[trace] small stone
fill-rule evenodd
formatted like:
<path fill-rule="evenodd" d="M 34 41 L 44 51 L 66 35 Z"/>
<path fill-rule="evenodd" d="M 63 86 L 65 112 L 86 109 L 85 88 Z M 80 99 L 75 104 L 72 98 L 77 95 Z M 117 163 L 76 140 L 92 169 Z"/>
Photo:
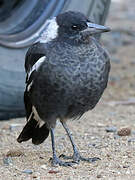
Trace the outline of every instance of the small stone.
<path fill-rule="evenodd" d="M 11 124 L 9 127 L 10 130 L 12 131 L 16 129 L 16 128 L 21 126 L 21 124 Z"/>
<path fill-rule="evenodd" d="M 113 126 L 111 127 L 106 127 L 105 131 L 106 129 L 106 132 L 116 132 L 117 130 L 117 128 Z"/>
<path fill-rule="evenodd" d="M 21 172 L 28 174 L 32 174 L 33 173 L 32 170 L 28 169 L 24 170 Z"/>
<path fill-rule="evenodd" d="M 21 151 L 19 150 L 9 150 L 6 155 L 7 157 L 11 156 L 9 157 L 17 157 L 25 154 Z"/>
<path fill-rule="evenodd" d="M 114 139 L 119 139 L 121 137 L 119 135 L 115 134 L 114 137 Z"/>
<path fill-rule="evenodd" d="M 32 177 L 33 179 L 40 180 L 40 173 L 38 172 L 33 172 Z"/>
<path fill-rule="evenodd" d="M 54 174 L 59 173 L 59 171 L 57 170 L 49 170 L 49 172 L 47 173 Z"/>
<path fill-rule="evenodd" d="M 107 158 L 108 157 L 112 156 L 110 154 L 106 154 Z"/>
<path fill-rule="evenodd" d="M 123 165 L 123 168 L 129 168 L 129 165 Z"/>
<path fill-rule="evenodd" d="M 39 157 L 40 159 L 44 159 L 44 157 L 40 156 Z"/>
<path fill-rule="evenodd" d="M 135 143 L 135 138 L 130 138 L 128 141 L 128 143 Z"/>
<path fill-rule="evenodd" d="M 131 133 L 131 129 L 129 128 L 123 128 L 121 129 L 116 133 L 120 136 L 129 136 Z"/>
<path fill-rule="evenodd" d="M 3 159 L 4 166 L 5 165 L 12 165 L 13 163 L 11 157 L 9 157 L 5 156 Z"/>
<path fill-rule="evenodd" d="M 43 169 L 47 169 L 47 166 L 45 164 L 40 167 Z"/>
<path fill-rule="evenodd" d="M 35 175 L 33 175 L 34 180 L 36 178 L 38 177 Z"/>
<path fill-rule="evenodd" d="M 98 173 L 97 178 L 102 178 L 101 174 L 99 174 Z"/>
<path fill-rule="evenodd" d="M 92 148 L 90 147 L 95 147 L 97 145 L 95 143 L 91 143 L 87 146 L 89 147 Z"/>

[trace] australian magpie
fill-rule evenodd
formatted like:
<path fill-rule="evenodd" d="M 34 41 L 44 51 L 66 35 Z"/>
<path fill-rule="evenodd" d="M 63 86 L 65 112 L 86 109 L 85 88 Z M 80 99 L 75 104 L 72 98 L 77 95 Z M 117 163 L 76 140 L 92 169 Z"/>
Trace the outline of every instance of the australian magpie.
<path fill-rule="evenodd" d="M 56 154 L 54 136 L 54 129 L 56 125 L 56 121 L 60 120 L 70 139 L 74 152 L 72 157 L 73 159 L 72 163 L 79 163 L 80 160 L 90 161 L 97 160 L 93 158 L 83 158 L 79 153 L 78 149 L 74 143 L 70 132 L 66 124 L 67 119 L 71 118 L 74 119 L 81 117 L 86 111 L 93 109 L 98 102 L 104 91 L 107 86 L 109 72 L 110 70 L 110 62 L 108 54 L 104 48 L 101 45 L 98 40 L 94 38 L 95 34 L 106 32 L 110 30 L 110 29 L 104 26 L 92 23 L 86 16 L 79 12 L 68 11 L 57 16 L 51 19 L 46 22 L 47 26 L 46 30 L 41 35 L 38 41 L 30 47 L 26 54 L 25 62 L 26 78 L 26 88 L 24 94 L 24 100 L 26 112 L 27 122 L 18 138 L 18 142 L 26 141 L 32 138 L 32 143 L 37 145 L 43 142 L 48 136 L 50 131 L 51 136 L 53 153 L 52 164 L 55 165 L 69 166 L 72 162 L 63 162 Z"/>

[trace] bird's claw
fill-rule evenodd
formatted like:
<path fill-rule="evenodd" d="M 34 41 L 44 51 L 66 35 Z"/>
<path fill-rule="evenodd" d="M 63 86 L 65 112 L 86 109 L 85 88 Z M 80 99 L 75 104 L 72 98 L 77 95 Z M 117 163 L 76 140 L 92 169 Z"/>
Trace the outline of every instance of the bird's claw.
<path fill-rule="evenodd" d="M 72 156 L 67 156 L 63 154 L 62 154 L 58 157 L 62 157 L 61 158 L 69 160 L 69 159 L 73 159 L 73 162 L 79 164 L 80 161 L 86 161 L 90 163 L 97 162 L 95 161 L 102 160 L 100 158 L 96 157 L 90 158 L 86 158 L 82 157 L 79 153 L 74 153 L 74 155 Z"/>
<path fill-rule="evenodd" d="M 62 154 L 58 157 L 61 158 L 62 158 L 66 160 L 73 159 L 73 157 L 71 156 L 67 156 L 63 154 Z"/>
<path fill-rule="evenodd" d="M 98 157 L 88 158 L 80 157 L 81 162 L 82 161 L 86 161 L 91 163 L 95 162 L 99 160 L 102 160 Z"/>
<path fill-rule="evenodd" d="M 72 167 L 74 163 L 75 162 L 66 162 L 62 161 L 58 158 L 54 158 L 52 159 L 51 160 L 52 166 L 59 166 L 57 165 L 67 167 Z"/>

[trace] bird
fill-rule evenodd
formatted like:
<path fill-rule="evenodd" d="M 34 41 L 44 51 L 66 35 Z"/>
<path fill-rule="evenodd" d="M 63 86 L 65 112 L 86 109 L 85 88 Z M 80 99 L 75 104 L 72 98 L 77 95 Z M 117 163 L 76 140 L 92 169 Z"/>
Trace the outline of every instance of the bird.
<path fill-rule="evenodd" d="M 44 142 L 50 134 L 51 135 L 52 149 L 52 165 L 55 166 L 59 165 L 62 166 L 70 166 L 74 163 L 79 164 L 80 161 L 85 161 L 92 162 L 100 159 L 95 157 L 91 158 L 86 158 L 82 157 L 74 141 L 70 131 L 67 125 L 67 119 L 78 119 L 86 112 L 93 109 L 98 102 L 107 86 L 110 69 L 110 58 L 107 51 L 95 37 L 96 34 L 110 31 L 110 28 L 94 23 L 86 17 L 83 13 L 76 11 L 66 11 L 46 21 L 46 29 L 41 33 L 39 38 L 27 51 L 25 59 L 26 81 L 26 87 L 24 93 L 24 100 L 27 122 L 17 139 L 18 143 L 32 139 L 32 144 L 38 145 Z M 55 129 L 57 121 L 60 121 L 68 136 L 73 148 L 73 152 L 72 161 L 64 161 L 57 155 L 55 145 Z M 61 155 L 65 160 L 67 156 Z"/>

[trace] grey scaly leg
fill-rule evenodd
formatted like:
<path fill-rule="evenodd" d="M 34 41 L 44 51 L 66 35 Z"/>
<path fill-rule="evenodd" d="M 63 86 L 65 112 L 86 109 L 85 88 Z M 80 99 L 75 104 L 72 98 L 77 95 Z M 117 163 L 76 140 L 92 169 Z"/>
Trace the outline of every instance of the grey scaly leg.
<path fill-rule="evenodd" d="M 65 130 L 66 131 L 69 138 L 71 142 L 73 149 L 74 153 L 72 157 L 68 156 L 70 157 L 68 157 L 62 154 L 60 157 L 62 157 L 66 159 L 70 159 L 73 158 L 73 162 L 78 163 L 79 163 L 80 160 L 90 162 L 94 162 L 98 160 L 99 160 L 101 159 L 97 157 L 91 158 L 83 158 L 80 154 L 74 142 L 68 127 L 67 126 L 65 122 L 61 122 Z"/>
<path fill-rule="evenodd" d="M 74 142 L 71 134 L 69 128 L 68 128 L 66 123 L 65 122 L 61 122 L 65 130 L 66 131 L 72 145 L 73 149 L 74 152 L 73 157 L 72 156 L 74 162 L 79 163 L 80 159 L 80 155 L 78 150 Z M 63 157 L 64 157 L 64 155 L 60 155 Z M 68 158 L 66 159 L 68 159 L 72 158 L 70 157 Z"/>
<path fill-rule="evenodd" d="M 52 128 L 51 130 L 51 134 L 52 148 L 53 153 L 52 164 L 54 166 L 58 165 L 63 166 L 71 166 L 74 164 L 71 162 L 66 162 L 62 161 L 57 157 L 55 147 L 54 134 L 54 128 Z"/>

